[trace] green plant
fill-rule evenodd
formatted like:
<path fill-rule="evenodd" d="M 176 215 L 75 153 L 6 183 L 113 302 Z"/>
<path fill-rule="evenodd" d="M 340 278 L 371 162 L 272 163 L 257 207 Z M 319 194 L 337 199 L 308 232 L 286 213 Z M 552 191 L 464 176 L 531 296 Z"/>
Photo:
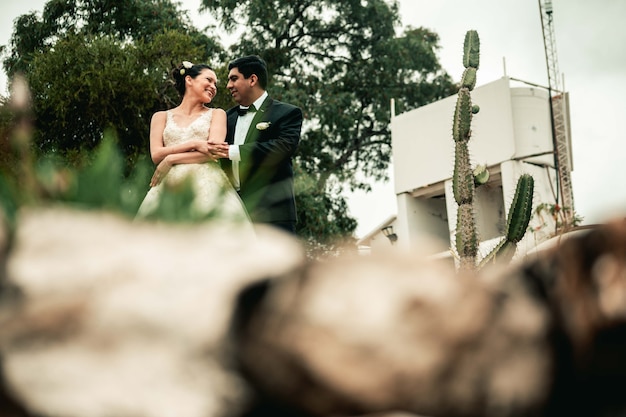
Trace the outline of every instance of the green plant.
<path fill-rule="evenodd" d="M 468 146 L 471 135 L 471 123 L 473 115 L 478 113 L 480 109 L 471 102 L 471 92 L 476 84 L 476 76 L 479 65 L 480 42 L 477 31 L 471 30 L 465 34 L 463 57 L 463 64 L 465 68 L 460 84 L 453 120 L 453 137 L 455 144 L 455 158 L 453 178 L 453 195 L 458 206 L 455 245 L 461 269 L 473 270 L 484 265 L 491 260 L 510 260 L 514 254 L 518 242 L 523 238 L 532 214 L 532 201 L 534 189 L 534 178 L 526 173 L 518 179 L 515 195 L 509 210 L 506 232 L 501 240 L 491 252 L 477 265 L 479 243 L 474 210 L 475 188 L 487 182 L 488 173 L 483 165 L 472 170 Z"/>
<path fill-rule="evenodd" d="M 483 267 L 487 262 L 497 259 L 503 261 L 509 261 L 514 255 L 517 247 L 517 243 L 524 237 L 532 214 L 532 204 L 534 189 L 534 178 L 528 174 L 522 174 L 518 180 L 514 197 L 509 209 L 505 234 L 503 238 L 498 243 L 482 260 L 478 266 Z"/>
<path fill-rule="evenodd" d="M 11 169 L 4 172 L 0 177 L 0 211 L 11 228 L 15 225 L 16 216 L 21 207 L 39 207 L 59 203 L 85 210 L 106 210 L 133 218 L 147 191 L 154 167 L 147 155 L 137 158 L 130 174 L 125 172 L 126 163 L 118 145 L 118 139 L 113 129 L 106 130 L 94 152 L 84 151 L 70 158 L 54 153 L 35 155 L 32 143 L 31 111 L 28 87 L 24 79 L 18 78 L 14 82 L 14 93 L 6 110 L 12 113 L 12 121 L 7 129 L 9 148 L 6 157 Z M 192 222 L 203 221 L 220 214 L 216 211 L 199 214 L 191 208 L 195 193 L 187 181 L 175 186 L 164 185 L 158 209 L 147 219 L 168 222 Z"/>
<path fill-rule="evenodd" d="M 580 226 L 584 218 L 575 212 L 571 213 L 571 219 L 568 225 L 567 219 L 572 209 L 569 207 L 563 207 L 558 204 L 552 203 L 540 203 L 534 211 L 536 216 L 539 221 L 539 225 L 529 229 L 531 232 L 535 233 L 547 228 L 549 224 L 545 216 L 550 217 L 554 223 L 555 228 L 554 233 L 555 235 L 566 231 L 574 227 Z"/>

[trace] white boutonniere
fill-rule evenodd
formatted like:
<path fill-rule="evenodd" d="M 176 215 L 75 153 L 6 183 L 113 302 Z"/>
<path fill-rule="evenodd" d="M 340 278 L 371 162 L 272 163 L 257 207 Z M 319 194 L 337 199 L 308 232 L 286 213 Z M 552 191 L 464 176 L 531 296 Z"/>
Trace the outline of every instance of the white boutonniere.
<path fill-rule="evenodd" d="M 260 122 L 256 124 L 256 129 L 261 130 L 265 130 L 270 126 L 271 122 Z"/>

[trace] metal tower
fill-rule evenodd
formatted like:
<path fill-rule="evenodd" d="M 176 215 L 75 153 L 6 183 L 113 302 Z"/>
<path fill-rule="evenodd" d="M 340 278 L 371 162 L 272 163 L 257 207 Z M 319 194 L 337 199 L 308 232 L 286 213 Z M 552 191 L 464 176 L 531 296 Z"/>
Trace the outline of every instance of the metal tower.
<path fill-rule="evenodd" d="M 539 0 L 539 4 L 548 76 L 548 86 L 550 101 L 550 106 L 555 166 L 557 174 L 557 202 L 560 206 L 561 220 L 565 227 L 571 226 L 574 219 L 574 204 L 572 184 L 571 179 L 572 163 L 568 104 L 568 94 L 563 91 L 559 81 L 559 72 L 553 23 L 553 13 L 552 0 Z"/>

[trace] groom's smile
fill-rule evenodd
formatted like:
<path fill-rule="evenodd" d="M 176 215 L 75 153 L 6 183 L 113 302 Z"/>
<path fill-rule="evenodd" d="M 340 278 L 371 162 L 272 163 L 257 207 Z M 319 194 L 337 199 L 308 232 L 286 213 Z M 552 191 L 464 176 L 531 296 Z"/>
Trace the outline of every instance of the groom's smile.
<path fill-rule="evenodd" d="M 228 82 L 226 87 L 230 92 L 235 102 L 243 106 L 248 106 L 254 102 L 253 91 L 253 86 L 256 81 L 256 77 L 253 73 L 249 78 L 245 78 L 243 74 L 238 71 L 238 68 L 234 68 L 230 70 L 228 77 Z"/>

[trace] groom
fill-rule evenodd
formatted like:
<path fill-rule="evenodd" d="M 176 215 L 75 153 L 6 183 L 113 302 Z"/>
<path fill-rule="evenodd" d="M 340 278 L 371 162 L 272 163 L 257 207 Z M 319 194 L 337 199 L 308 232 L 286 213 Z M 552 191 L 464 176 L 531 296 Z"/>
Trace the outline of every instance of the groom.
<path fill-rule="evenodd" d="M 295 235 L 296 225 L 296 211 L 294 193 L 292 158 L 297 148 L 300 138 L 303 116 L 301 109 L 295 106 L 275 100 L 268 96 L 266 89 L 268 78 L 266 64 L 263 59 L 255 55 L 237 58 L 228 64 L 229 71 L 227 87 L 233 98 L 239 105 L 227 110 L 227 127 L 226 144 L 211 145 L 213 155 L 222 159 L 222 167 L 237 190 L 253 222 L 270 224 Z"/>

